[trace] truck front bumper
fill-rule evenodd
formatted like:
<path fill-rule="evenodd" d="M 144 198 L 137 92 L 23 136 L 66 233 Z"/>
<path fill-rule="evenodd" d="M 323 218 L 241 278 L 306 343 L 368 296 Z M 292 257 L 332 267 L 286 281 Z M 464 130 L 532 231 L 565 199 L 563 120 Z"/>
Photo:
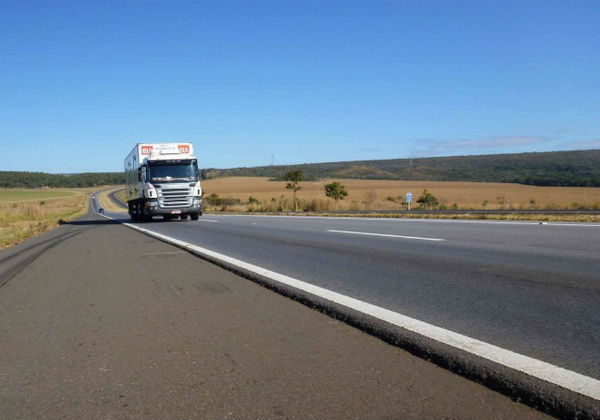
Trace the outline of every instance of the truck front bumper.
<path fill-rule="evenodd" d="M 194 199 L 191 206 L 186 207 L 166 208 L 160 207 L 160 206 L 157 200 L 148 200 L 145 205 L 146 214 L 151 215 L 170 215 L 202 213 L 203 211 L 203 199 Z"/>

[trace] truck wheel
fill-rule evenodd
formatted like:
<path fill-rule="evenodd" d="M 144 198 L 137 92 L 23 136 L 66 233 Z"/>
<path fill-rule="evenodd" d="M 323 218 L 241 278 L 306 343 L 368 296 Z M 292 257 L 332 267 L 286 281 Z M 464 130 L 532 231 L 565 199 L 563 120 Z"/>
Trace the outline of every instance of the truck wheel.
<path fill-rule="evenodd" d="M 134 203 L 132 206 L 132 212 L 131 217 L 133 221 L 138 221 L 139 219 L 139 208 L 137 203 Z"/>
<path fill-rule="evenodd" d="M 190 216 L 192 221 L 197 221 L 199 218 L 199 214 L 197 213 L 192 213 Z"/>
<path fill-rule="evenodd" d="M 136 216 L 135 209 L 133 206 L 131 206 L 130 217 L 132 221 L 135 221 L 136 220 Z"/>
<path fill-rule="evenodd" d="M 181 213 L 183 214 L 180 215 L 180 219 L 183 220 L 187 220 L 188 216 L 188 214 Z"/>
<path fill-rule="evenodd" d="M 140 217 L 141 221 L 146 222 L 151 222 L 152 220 L 152 216 L 148 214 L 147 215 L 145 203 L 142 203 L 140 207 L 141 207 L 141 213 Z"/>

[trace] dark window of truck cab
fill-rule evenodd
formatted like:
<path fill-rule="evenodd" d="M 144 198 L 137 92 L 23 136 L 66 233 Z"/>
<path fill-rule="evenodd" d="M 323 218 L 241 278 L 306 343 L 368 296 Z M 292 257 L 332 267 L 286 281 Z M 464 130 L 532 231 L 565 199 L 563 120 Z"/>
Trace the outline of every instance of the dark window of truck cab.
<path fill-rule="evenodd" d="M 181 182 L 198 181 L 198 176 L 197 161 L 184 160 L 186 161 L 162 161 L 149 163 L 147 168 L 148 182 Z"/>

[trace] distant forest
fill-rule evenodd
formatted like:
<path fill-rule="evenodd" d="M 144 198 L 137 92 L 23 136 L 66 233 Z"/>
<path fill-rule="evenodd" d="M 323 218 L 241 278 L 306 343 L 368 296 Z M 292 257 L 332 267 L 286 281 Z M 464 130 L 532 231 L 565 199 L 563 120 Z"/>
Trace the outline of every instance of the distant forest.
<path fill-rule="evenodd" d="M 51 174 L 39 172 L 0 171 L 0 187 L 23 188 L 52 187 L 68 188 L 69 187 L 91 187 L 103 185 L 108 185 L 125 184 L 125 179 L 124 173 L 120 172 L 82 173 L 66 174 Z"/>
<path fill-rule="evenodd" d="M 266 177 L 279 181 L 289 170 L 302 170 L 307 181 L 319 178 L 343 178 L 366 179 L 491 182 L 516 183 L 543 186 L 579 186 L 600 187 L 600 150 L 549 152 L 508 154 L 461 156 L 425 158 L 334 162 L 224 169 L 206 169 L 207 178 L 234 176 L 243 176 Z M 14 172 L 0 171 L 0 187 L 20 187 L 24 188 L 45 187 L 90 187 L 104 185 L 124 184 L 125 180 L 122 172 L 63 174 L 50 174 L 38 172 Z"/>

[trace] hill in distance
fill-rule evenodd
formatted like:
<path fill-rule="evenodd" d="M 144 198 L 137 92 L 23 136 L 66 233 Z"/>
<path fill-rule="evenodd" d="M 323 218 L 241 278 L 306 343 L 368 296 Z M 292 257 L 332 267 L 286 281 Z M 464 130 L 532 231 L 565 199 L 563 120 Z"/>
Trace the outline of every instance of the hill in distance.
<path fill-rule="evenodd" d="M 332 162 L 222 169 L 206 169 L 207 178 L 234 176 L 268 177 L 279 181 L 287 171 L 302 170 L 307 181 L 322 178 L 334 178 L 443 181 L 502 182 L 544 186 L 575 186 L 600 187 L 600 150 L 568 151 L 442 157 Z M 71 174 L 50 174 L 39 172 L 0 172 L 0 187 L 19 187 L 24 188 L 47 187 L 90 187 L 104 185 L 124 184 L 125 180 L 122 172 L 87 173 Z"/>
<path fill-rule="evenodd" d="M 543 152 L 422 158 L 332 162 L 225 169 L 207 169 L 208 178 L 230 176 L 245 176 L 268 177 L 279 180 L 289 170 L 302 170 L 306 180 L 322 178 L 380 179 L 399 180 L 457 181 L 517 183 L 542 186 L 600 186 L 600 150 L 580 150 L 572 151 Z"/>

